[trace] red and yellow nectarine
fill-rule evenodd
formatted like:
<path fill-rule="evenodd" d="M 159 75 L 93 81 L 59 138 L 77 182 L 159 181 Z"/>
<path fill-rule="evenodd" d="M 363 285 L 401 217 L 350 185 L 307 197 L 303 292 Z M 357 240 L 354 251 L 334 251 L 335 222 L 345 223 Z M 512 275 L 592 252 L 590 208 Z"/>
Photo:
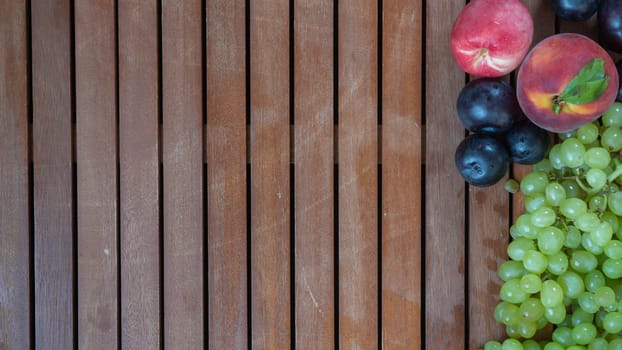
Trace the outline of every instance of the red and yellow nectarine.
<path fill-rule="evenodd" d="M 545 129 L 554 132 L 566 132 L 597 119 L 616 99 L 618 88 L 618 74 L 614 63 L 608 53 L 594 41 L 582 35 L 573 33 L 563 33 L 548 37 L 536 45 L 526 56 L 518 72 L 517 79 L 517 96 L 521 109 L 532 122 Z"/>

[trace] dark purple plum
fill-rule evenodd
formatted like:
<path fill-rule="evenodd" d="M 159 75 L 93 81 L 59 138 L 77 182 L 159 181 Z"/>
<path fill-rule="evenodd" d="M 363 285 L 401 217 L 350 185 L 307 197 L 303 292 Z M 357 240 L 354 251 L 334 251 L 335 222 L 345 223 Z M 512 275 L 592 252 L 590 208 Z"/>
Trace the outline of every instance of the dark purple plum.
<path fill-rule="evenodd" d="M 514 122 L 522 117 L 522 113 L 517 100 L 515 90 L 506 82 L 502 80 L 494 78 L 482 78 L 472 81 L 463 87 L 458 97 L 457 104 L 457 108 L 458 116 L 465 128 L 473 132 L 494 133 L 502 133 L 510 129 Z"/>
<path fill-rule="evenodd" d="M 466 182 L 477 187 L 483 187 L 490 186 L 496 183 L 504 177 L 509 167 L 509 154 L 503 142 L 494 135 L 486 134 L 471 134 L 462 141 L 457 148 L 455 154 L 455 162 L 459 172 Z"/>
<path fill-rule="evenodd" d="M 579 22 L 587 20 L 595 14 L 598 8 L 598 0 L 548 0 L 556 15 L 562 19 L 568 21 Z"/>
<path fill-rule="evenodd" d="M 523 164 L 534 164 L 542 160 L 545 156 L 549 146 L 550 140 L 548 132 L 537 126 L 527 119 L 524 119 L 514 124 L 505 137 L 505 143 L 510 155 L 511 160 L 516 163 Z"/>
<path fill-rule="evenodd" d="M 601 0 L 599 6 L 597 18 L 598 16 L 599 41 L 605 48 L 622 54 L 622 1 L 618 0 Z"/>

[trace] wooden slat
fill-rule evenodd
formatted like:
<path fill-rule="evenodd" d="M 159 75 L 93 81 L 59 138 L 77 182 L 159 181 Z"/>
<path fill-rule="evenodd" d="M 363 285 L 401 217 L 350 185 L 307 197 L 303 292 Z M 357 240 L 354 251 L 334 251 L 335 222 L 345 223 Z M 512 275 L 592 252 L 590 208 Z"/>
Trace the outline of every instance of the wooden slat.
<path fill-rule="evenodd" d="M 334 209 L 333 132 L 334 96 L 333 79 L 334 75 L 333 64 L 334 55 L 333 44 L 333 5 L 331 1 L 316 1 L 296 0 L 294 11 L 294 56 L 295 142 L 294 148 L 295 186 L 295 329 L 296 349 L 334 349 L 335 340 L 334 279 Z"/>
<path fill-rule="evenodd" d="M 244 349 L 248 347 L 247 277 L 246 170 L 246 153 L 245 32 L 245 0 L 207 0 L 207 93 L 208 217 L 208 271 L 209 349 Z"/>
<path fill-rule="evenodd" d="M 160 299 L 159 195 L 158 136 L 158 71 L 157 6 L 156 1 L 144 1 L 120 0 L 118 4 L 119 68 L 119 136 L 121 235 L 120 239 L 122 339 L 122 349 L 157 349 L 161 346 Z"/>
<path fill-rule="evenodd" d="M 339 169 L 338 183 L 339 200 L 339 343 L 341 348 L 348 349 L 355 348 L 374 349 L 378 347 L 378 174 L 377 116 L 378 80 L 377 72 L 378 44 L 378 2 L 370 0 L 361 1 L 343 0 L 338 3 L 339 47 L 338 57 L 339 101 Z"/>
<path fill-rule="evenodd" d="M 458 144 L 464 137 L 464 130 L 455 114 L 455 103 L 460 89 L 464 82 L 465 76 L 453 60 L 449 45 L 450 25 L 464 6 L 464 1 L 459 0 L 427 1 L 426 40 L 426 143 L 425 240 L 426 261 L 425 278 L 425 336 L 427 349 L 458 349 L 466 347 L 465 330 L 465 237 L 464 233 L 465 219 L 465 184 L 456 170 L 453 155 Z"/>
<path fill-rule="evenodd" d="M 29 248 L 30 244 L 29 231 L 28 146 L 28 103 L 27 40 L 26 5 L 25 1 L 2 1 L 0 5 L 0 40 L 2 47 L 0 55 L 0 229 L 2 240 L 0 247 L 0 285 L 10 287 L 0 289 L 0 349 L 29 349 L 31 345 L 30 336 L 30 290 Z"/>
<path fill-rule="evenodd" d="M 73 249 L 72 130 L 72 100 L 70 4 L 68 0 L 36 1 L 31 3 L 32 23 L 33 132 L 35 249 L 35 344 L 51 349 L 71 349 L 74 343 L 73 284 Z"/>
<path fill-rule="evenodd" d="M 163 128 L 163 175 L 164 245 L 163 249 L 164 269 L 164 331 L 165 349 L 203 349 L 203 191 L 202 96 L 202 4 L 200 0 L 179 2 L 164 2 L 162 10 Z"/>
<path fill-rule="evenodd" d="M 115 22 L 115 1 L 109 0 L 95 4 L 91 2 L 77 2 L 75 7 L 76 47 L 76 131 L 78 240 L 78 340 L 80 348 L 97 349 L 116 349 L 118 340 L 117 259 L 117 199 L 116 112 Z"/>
<path fill-rule="evenodd" d="M 280 0 L 258 0 L 250 3 L 251 63 L 251 137 L 250 141 L 251 171 L 251 261 L 252 348 L 260 349 L 288 349 L 290 344 L 290 264 L 290 239 L 289 112 L 289 2 Z"/>
<path fill-rule="evenodd" d="M 382 141 L 382 311 L 382 349 L 421 349 L 421 263 L 422 209 L 421 205 L 422 147 L 421 117 L 422 107 L 422 5 L 417 1 L 384 0 L 383 4 L 382 93 L 383 136 Z"/>

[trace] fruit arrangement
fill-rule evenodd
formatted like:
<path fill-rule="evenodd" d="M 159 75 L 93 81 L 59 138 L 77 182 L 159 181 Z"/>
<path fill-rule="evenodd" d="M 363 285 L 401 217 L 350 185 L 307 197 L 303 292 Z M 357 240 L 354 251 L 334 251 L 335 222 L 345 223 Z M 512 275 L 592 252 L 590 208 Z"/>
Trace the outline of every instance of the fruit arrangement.
<path fill-rule="evenodd" d="M 622 52 L 622 0 L 548 0 L 558 18 L 582 22 L 597 13 L 600 33 L 599 43 L 581 35 L 570 33 L 552 35 L 525 51 L 524 40 L 530 48 L 533 24 L 529 13 L 519 0 L 470 0 L 454 23 L 451 38 L 452 52 L 459 66 L 466 72 L 478 77 L 464 86 L 456 103 L 458 117 L 470 134 L 456 148 L 455 161 L 459 172 L 469 184 L 482 187 L 492 185 L 504 178 L 511 162 L 533 165 L 531 171 L 519 180 L 511 179 L 504 184 L 507 191 L 524 195 L 524 213 L 517 218 L 510 228 L 511 241 L 507 247 L 508 260 L 497 268 L 503 284 L 499 292 L 500 300 L 494 311 L 494 319 L 505 327 L 508 339 L 492 340 L 483 345 L 485 350 L 560 350 L 622 350 L 622 108 L 620 82 L 621 63 L 615 64 L 606 50 Z M 548 341 L 534 341 L 535 332 L 551 324 L 554 329 Z M 515 90 L 502 76 L 515 70 L 516 74 Z"/>

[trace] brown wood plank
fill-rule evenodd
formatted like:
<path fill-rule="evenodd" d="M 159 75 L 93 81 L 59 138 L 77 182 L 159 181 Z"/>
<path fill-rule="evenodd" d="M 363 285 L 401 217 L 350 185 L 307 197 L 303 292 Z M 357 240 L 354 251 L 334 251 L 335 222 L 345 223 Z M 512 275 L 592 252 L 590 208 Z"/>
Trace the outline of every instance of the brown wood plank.
<path fill-rule="evenodd" d="M 157 349 L 161 346 L 160 299 L 159 193 L 158 128 L 158 72 L 157 1 L 144 1 L 120 0 L 118 4 L 119 48 L 119 140 L 121 229 L 120 236 L 122 349 Z"/>
<path fill-rule="evenodd" d="M 28 94 L 26 1 L 2 1 L 0 5 L 0 41 L 3 47 L 0 53 L 0 126 L 0 192 L 0 232 L 2 232 L 2 244 L 0 244 L 0 285 L 9 287 L 0 289 L 0 349 L 29 349 L 31 345 L 30 336 L 30 273 L 29 253 L 30 247 L 29 226 L 28 151 Z"/>
<path fill-rule="evenodd" d="M 377 128 L 378 96 L 378 14 L 377 1 L 368 0 L 362 1 L 345 0 L 338 3 L 338 23 L 339 125 L 338 133 L 339 161 L 339 209 L 339 344 L 342 349 L 358 348 L 373 349 L 378 347 L 378 162 Z"/>
<path fill-rule="evenodd" d="M 290 336 L 290 245 L 289 112 L 289 2 L 280 0 L 258 0 L 250 3 L 251 63 L 251 122 L 250 126 L 251 186 L 251 263 L 252 347 L 259 349 L 288 349 L 291 343 Z"/>
<path fill-rule="evenodd" d="M 71 349 L 74 343 L 73 284 L 73 200 L 72 177 L 72 99 L 70 2 L 66 0 L 36 1 L 31 3 L 32 33 L 33 124 L 33 133 L 35 249 L 35 340 L 37 345 L 44 345 L 49 349 Z"/>
<path fill-rule="evenodd" d="M 316 1 L 296 0 L 294 11 L 294 53 L 295 143 L 294 147 L 295 187 L 295 329 L 296 349 L 334 349 L 335 340 L 334 279 L 334 169 L 333 140 L 334 134 L 333 117 L 334 113 L 333 62 L 334 57 L 333 42 L 334 31 L 333 22 L 333 1 Z"/>
<path fill-rule="evenodd" d="M 421 349 L 421 263 L 422 209 L 421 205 L 422 147 L 422 83 L 422 4 L 417 1 L 384 0 L 383 4 L 382 93 L 382 121 L 382 280 L 382 349 Z"/>
<path fill-rule="evenodd" d="M 165 349 L 203 349 L 203 202 L 203 141 L 202 128 L 203 124 L 202 81 L 202 4 L 200 0 L 179 2 L 164 2 L 162 10 L 163 125 L 162 136 L 163 165 L 164 293 L 164 331 Z"/>
<path fill-rule="evenodd" d="M 115 1 L 109 0 L 95 4 L 91 2 L 76 2 L 75 7 L 76 51 L 76 134 L 78 239 L 78 342 L 80 348 L 97 349 L 116 349 L 118 341 L 117 244 L 117 176 L 116 137 L 116 77 L 115 54 Z"/>
<path fill-rule="evenodd" d="M 426 40 L 426 180 L 425 202 L 426 208 L 425 237 L 426 264 L 425 275 L 425 336 L 427 349 L 458 349 L 466 347 L 465 321 L 467 321 L 465 311 L 465 184 L 455 167 L 453 155 L 458 144 L 464 137 L 464 130 L 455 114 L 455 102 L 466 77 L 453 60 L 449 45 L 450 25 L 464 6 L 464 1 L 455 0 L 427 1 Z"/>
<path fill-rule="evenodd" d="M 208 273 L 209 349 L 244 349 L 248 347 L 247 277 L 246 170 L 246 127 L 245 8 L 245 0 L 207 0 L 207 134 L 208 210 Z"/>

